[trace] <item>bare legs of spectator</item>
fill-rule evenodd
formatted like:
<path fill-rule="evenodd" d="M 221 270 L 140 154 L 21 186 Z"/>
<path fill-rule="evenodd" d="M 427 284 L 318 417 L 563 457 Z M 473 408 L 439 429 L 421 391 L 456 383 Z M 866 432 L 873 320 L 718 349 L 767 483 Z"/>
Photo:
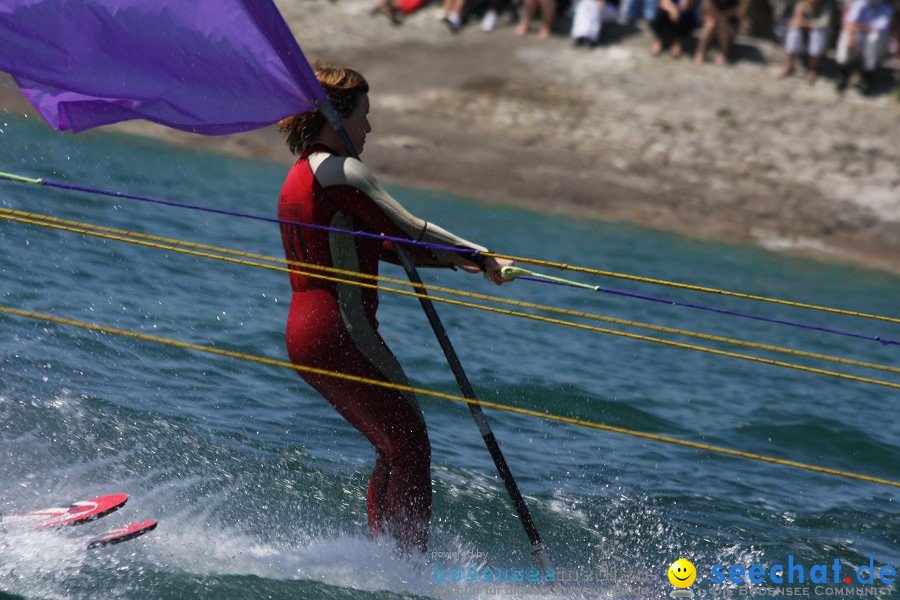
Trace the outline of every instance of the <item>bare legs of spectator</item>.
<path fill-rule="evenodd" d="M 704 63 L 707 49 L 711 41 L 715 38 L 719 47 L 720 54 L 716 56 L 715 64 L 721 66 L 726 65 L 730 48 L 736 32 L 730 18 L 722 17 L 714 8 L 704 12 L 703 23 L 693 63 L 699 65 Z"/>
<path fill-rule="evenodd" d="M 550 38 L 552 25 L 555 14 L 555 0 L 524 0 L 523 13 L 523 18 L 516 31 L 517 35 L 523 36 L 528 33 L 531 23 L 539 6 L 540 6 L 542 22 L 538 35 L 540 39 L 545 40 Z"/>
<path fill-rule="evenodd" d="M 821 56 L 815 56 L 810 54 L 808 58 L 806 79 L 810 84 L 814 83 L 818 76 L 818 66 Z M 781 73 L 781 77 L 788 77 L 794 73 L 796 64 L 797 54 L 788 54 L 786 61 Z"/>
<path fill-rule="evenodd" d="M 730 48 L 736 34 L 736 29 L 729 20 L 722 20 L 717 22 L 716 33 L 720 52 L 716 57 L 715 61 L 716 65 L 721 66 L 725 65 L 730 54 Z"/>
<path fill-rule="evenodd" d="M 702 27 L 694 57 L 694 63 L 698 65 L 702 64 L 705 60 L 706 50 L 715 33 L 716 20 L 704 15 L 702 22 Z"/>

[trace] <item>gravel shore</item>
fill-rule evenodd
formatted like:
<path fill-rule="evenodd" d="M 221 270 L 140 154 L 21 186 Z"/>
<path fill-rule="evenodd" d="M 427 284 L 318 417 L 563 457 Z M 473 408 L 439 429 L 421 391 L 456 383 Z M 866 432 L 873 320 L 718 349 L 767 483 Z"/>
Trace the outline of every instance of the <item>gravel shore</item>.
<path fill-rule="evenodd" d="M 409 17 L 401 27 L 369 14 L 371 0 L 276 0 L 310 61 L 349 65 L 362 71 L 372 86 L 372 127 L 364 158 L 383 181 L 449 191 L 493 202 L 513 204 L 538 210 L 626 221 L 679 232 L 701 238 L 762 245 L 772 249 L 900 273 L 900 102 L 892 91 L 865 98 L 852 89 L 842 96 L 835 92 L 829 69 L 811 86 L 801 76 L 779 79 L 783 52 L 772 42 L 741 38 L 736 61 L 725 67 L 693 65 L 687 57 L 650 56 L 651 35 L 641 27 L 605 26 L 602 45 L 594 49 L 576 48 L 562 32 L 543 43 L 533 34 L 522 39 L 502 17 L 497 30 L 486 34 L 474 23 L 453 36 L 437 18 L 435 5 Z M 138 121 L 114 126 L 118 130 L 164 138 L 176 143 L 289 164 L 292 160 L 274 128 L 221 138 L 201 138 Z M 10 110 L 29 110 L 8 79 L 0 80 L 0 102 Z M 896 76 L 896 62 L 885 75 Z"/>

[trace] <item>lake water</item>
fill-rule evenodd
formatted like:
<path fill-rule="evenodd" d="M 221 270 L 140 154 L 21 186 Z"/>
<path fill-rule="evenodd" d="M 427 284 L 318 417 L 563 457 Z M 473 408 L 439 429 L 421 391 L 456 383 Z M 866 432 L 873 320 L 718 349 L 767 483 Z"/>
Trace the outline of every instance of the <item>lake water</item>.
<path fill-rule="evenodd" d="M 259 364 L 0 313 L 0 513 L 9 514 L 114 492 L 130 494 L 128 506 L 99 522 L 61 531 L 0 531 L 0 598 L 247 598 L 576 597 L 560 588 L 577 572 L 584 598 L 664 598 L 673 590 L 665 571 L 680 556 L 692 561 L 700 575 L 690 589 L 700 598 L 792 588 L 769 580 L 770 567 L 791 561 L 804 567 L 808 597 L 831 597 L 848 588 L 897 598 L 897 585 L 832 583 L 832 563 L 839 560 L 841 581 L 862 565 L 900 568 L 900 528 L 896 487 L 826 475 L 494 410 L 485 411 L 557 565 L 557 585 L 479 582 L 460 589 L 448 579 L 533 567 L 528 544 L 468 411 L 458 403 L 422 396 L 433 445 L 434 515 L 429 550 L 460 555 L 408 561 L 367 536 L 364 493 L 375 454 L 364 439 L 289 369 Z M 896 389 L 443 304 L 436 306 L 477 392 L 483 400 L 898 481 L 900 477 L 900 416 Z M 8 221 L 0 220 L 2 306 L 286 361 L 283 332 L 291 289 L 281 273 Z M 623 224 L 543 215 L 420 190 L 390 188 L 413 212 L 504 253 L 900 318 L 900 278 L 879 272 L 824 264 L 743 246 L 708 243 Z M 273 217 L 285 167 L 183 150 L 140 138 L 100 133 L 60 136 L 36 122 L 0 117 L 0 171 Z M 427 282 L 520 300 L 897 367 L 900 347 L 619 296 L 523 281 L 497 288 L 475 276 L 444 270 L 422 273 Z M 0 180 L 0 207 L 273 256 L 282 256 L 276 224 Z M 458 395 L 453 378 L 416 299 L 381 293 L 380 329 L 416 386 Z M 576 273 L 569 275 L 591 284 L 898 340 L 900 325 Z M 898 383 L 900 375 L 592 322 L 607 327 Z M 88 552 L 85 538 L 120 524 L 158 518 L 159 529 L 126 544 Z M 766 581 L 750 589 L 714 583 L 714 567 L 763 566 Z M 827 585 L 809 581 L 816 564 L 828 565 Z M 382 274 L 404 279 L 401 269 L 387 265 Z"/>

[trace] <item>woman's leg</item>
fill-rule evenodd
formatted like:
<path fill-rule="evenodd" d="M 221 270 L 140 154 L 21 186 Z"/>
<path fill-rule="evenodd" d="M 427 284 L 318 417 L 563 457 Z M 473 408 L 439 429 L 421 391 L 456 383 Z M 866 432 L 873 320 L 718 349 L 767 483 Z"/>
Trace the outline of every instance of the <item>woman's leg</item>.
<path fill-rule="evenodd" d="M 538 35 L 540 39 L 544 40 L 549 39 L 552 31 L 552 26 L 555 16 L 556 4 L 555 0 L 540 0 L 540 4 L 542 16 L 542 24 Z"/>
<path fill-rule="evenodd" d="M 719 19 L 716 24 L 716 36 L 719 47 L 720 53 L 716 58 L 716 64 L 722 66 L 727 63 L 732 42 L 736 33 L 736 29 L 733 25 L 730 19 Z"/>
<path fill-rule="evenodd" d="M 372 536 L 389 535 L 396 539 L 400 548 L 426 550 L 431 514 L 432 497 L 430 468 L 431 450 L 425 423 L 417 404 L 413 405 L 405 395 L 392 390 L 338 379 L 332 377 L 302 374 L 303 378 L 328 400 L 346 420 L 365 436 L 377 452 L 376 463 L 369 482 L 367 497 L 368 521 Z M 353 369 L 342 369 L 356 375 L 379 380 L 381 376 L 367 365 L 356 364 Z"/>
<path fill-rule="evenodd" d="M 702 28 L 695 54 L 694 63 L 699 65 L 703 63 L 705 60 L 706 51 L 710 41 L 715 33 L 716 23 L 715 19 L 704 14 Z"/>
<path fill-rule="evenodd" d="M 432 499 L 430 468 L 431 450 L 423 414 L 414 395 L 407 392 L 298 370 L 299 375 L 323 396 L 354 427 L 363 434 L 376 450 L 378 456 L 370 481 L 367 497 L 368 519 L 372 536 L 387 534 L 395 538 L 402 548 L 426 550 Z M 286 331 L 288 355 L 293 363 L 353 376 L 403 386 L 409 385 L 403 370 L 373 326 L 365 319 L 352 320 L 354 327 L 348 327 L 330 294 L 323 292 L 294 293 Z"/>
<path fill-rule="evenodd" d="M 523 36 L 528 33 L 532 20 L 536 12 L 539 0 L 523 0 L 523 12 L 522 19 L 516 30 L 516 35 Z"/>

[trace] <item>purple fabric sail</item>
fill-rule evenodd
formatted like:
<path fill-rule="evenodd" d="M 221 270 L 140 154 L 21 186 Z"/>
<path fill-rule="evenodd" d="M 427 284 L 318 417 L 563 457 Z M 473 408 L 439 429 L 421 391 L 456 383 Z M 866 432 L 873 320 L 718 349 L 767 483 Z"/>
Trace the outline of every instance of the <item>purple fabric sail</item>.
<path fill-rule="evenodd" d="M 1 0 L 0 5 L 0 70 L 10 73 L 36 109 L 54 129 L 78 132 L 97 126 L 137 118 L 196 133 L 218 135 L 260 128 L 309 109 L 325 96 L 301 50 L 272 0 Z"/>

